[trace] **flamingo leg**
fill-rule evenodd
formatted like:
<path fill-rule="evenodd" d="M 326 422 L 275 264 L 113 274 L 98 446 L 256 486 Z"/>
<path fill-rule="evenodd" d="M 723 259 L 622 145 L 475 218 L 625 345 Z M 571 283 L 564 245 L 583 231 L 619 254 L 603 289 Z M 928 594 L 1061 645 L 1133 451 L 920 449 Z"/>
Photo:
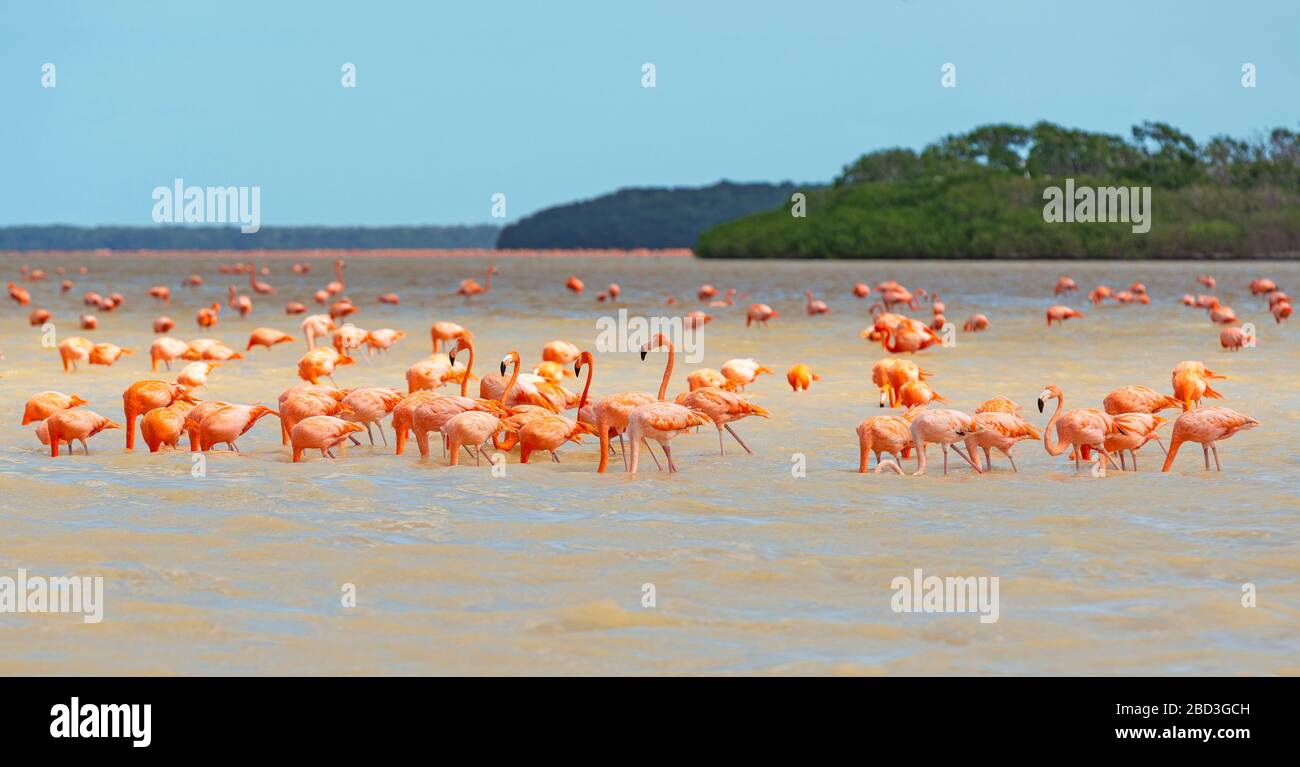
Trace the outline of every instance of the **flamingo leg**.
<path fill-rule="evenodd" d="M 1132 461 L 1132 470 L 1137 473 L 1138 468 L 1136 452 L 1132 450 L 1129 451 Z"/>
<path fill-rule="evenodd" d="M 554 450 L 551 450 L 550 453 L 554 463 L 560 463 L 558 456 Z"/>
<path fill-rule="evenodd" d="M 1209 457 L 1209 449 L 1208 444 L 1202 444 L 1203 449 L 1205 464 L 1205 470 L 1210 470 Z"/>
<path fill-rule="evenodd" d="M 1074 452 L 1074 456 L 1076 467 L 1076 473 L 1080 468 L 1080 451 L 1077 446 Z"/>
<path fill-rule="evenodd" d="M 629 470 L 628 461 L 625 445 L 622 432 L 618 434 L 619 439 L 620 451 L 622 455 L 625 468 L 625 472 Z"/>
<path fill-rule="evenodd" d="M 1217 443 L 1211 442 L 1210 446 L 1214 456 L 1216 471 L 1221 471 L 1221 467 L 1219 461 L 1217 453 Z"/>
<path fill-rule="evenodd" d="M 980 474 L 984 473 L 978 464 L 957 445 L 955 444 L 951 445 L 951 447 L 957 454 L 966 460 L 966 462 Z M 945 453 L 945 460 L 946 458 L 946 451 Z"/>
<path fill-rule="evenodd" d="M 368 421 L 366 424 L 366 428 L 370 443 L 373 447 L 374 444 L 373 433 L 371 430 L 371 425 Z"/>
<path fill-rule="evenodd" d="M 985 462 L 988 469 L 992 469 L 990 447 L 984 447 L 983 451 L 985 458 Z"/>
<path fill-rule="evenodd" d="M 753 451 L 745 444 L 731 426 L 730 424 L 724 424 L 724 427 L 748 453 L 752 455 Z"/>
<path fill-rule="evenodd" d="M 720 455 L 725 456 L 725 451 L 723 439 L 723 432 L 721 428 L 718 428 L 717 431 L 719 437 Z"/>
<path fill-rule="evenodd" d="M 670 446 L 666 441 L 660 444 L 665 453 L 670 473 L 676 472 L 677 470 L 671 456 Z M 647 450 L 649 450 L 648 443 L 647 445 Z"/>
<path fill-rule="evenodd" d="M 327 449 L 322 451 L 327 457 L 332 459 L 336 458 L 336 457 L 332 451 Z"/>
<path fill-rule="evenodd" d="M 85 439 L 80 439 L 83 446 L 83 450 L 85 455 L 89 455 L 88 445 Z M 72 446 L 69 442 L 69 455 L 72 455 Z"/>
<path fill-rule="evenodd" d="M 1121 470 L 1127 470 L 1127 466 L 1126 462 L 1125 453 L 1123 450 L 1119 450 L 1119 454 L 1121 466 Z"/>
<path fill-rule="evenodd" d="M 948 445 L 945 443 L 940 443 L 943 456 L 943 473 L 946 477 L 948 470 Z"/>
<path fill-rule="evenodd" d="M 380 434 L 385 448 L 388 444 L 386 440 L 386 436 L 384 431 L 382 427 L 382 422 L 377 422 L 376 427 Z"/>
<path fill-rule="evenodd" d="M 1018 473 L 1018 468 L 1015 463 L 1010 451 L 1003 451 L 1005 455 L 1009 461 L 1015 473 Z"/>
<path fill-rule="evenodd" d="M 361 444 L 359 440 L 353 435 L 349 434 L 348 437 L 354 445 L 360 446 Z M 373 439 L 372 442 L 373 445 Z"/>
<path fill-rule="evenodd" d="M 662 464 L 658 460 L 656 455 L 646 439 L 642 437 L 641 442 L 644 446 L 647 452 L 654 460 L 659 471 L 663 470 Z M 671 459 L 669 462 L 671 468 Z"/>

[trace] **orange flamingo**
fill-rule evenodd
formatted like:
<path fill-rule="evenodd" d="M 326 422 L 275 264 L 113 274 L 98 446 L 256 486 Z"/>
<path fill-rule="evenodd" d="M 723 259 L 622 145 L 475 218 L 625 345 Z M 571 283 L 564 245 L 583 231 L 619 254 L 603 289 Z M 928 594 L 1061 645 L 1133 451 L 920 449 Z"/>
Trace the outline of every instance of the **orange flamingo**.
<path fill-rule="evenodd" d="M 801 363 L 797 363 L 790 368 L 787 372 L 787 381 L 794 391 L 806 391 L 810 386 L 812 381 L 821 381 L 820 376 L 815 373 L 805 364 Z"/>
<path fill-rule="evenodd" d="M 810 289 L 806 291 L 806 310 L 808 315 L 812 316 L 829 313 L 831 308 L 823 301 L 813 299 L 813 291 Z"/>
<path fill-rule="evenodd" d="M 1034 426 L 1025 419 L 1017 415 L 1004 412 L 986 411 L 976 413 L 972 419 L 971 428 L 966 431 L 964 440 L 969 454 L 978 465 L 980 458 L 975 448 L 982 448 L 985 458 L 985 466 L 979 467 L 988 470 L 992 469 L 990 449 L 997 449 L 1007 458 L 1014 472 L 1018 472 L 1011 450 L 1018 441 L 1030 439 L 1037 440 L 1042 436 Z"/>
<path fill-rule="evenodd" d="M 966 320 L 963 326 L 964 332 L 980 332 L 986 330 L 989 326 L 989 319 L 983 314 L 975 314 Z"/>
<path fill-rule="evenodd" d="M 54 391 L 42 391 L 29 398 L 25 406 L 21 425 L 27 425 L 35 421 L 42 421 L 58 411 L 77 407 L 88 402 L 76 395 L 69 395 Z"/>
<path fill-rule="evenodd" d="M 860 458 L 859 473 L 867 473 L 869 456 L 874 453 L 877 463 L 877 472 L 882 470 L 881 453 L 893 454 L 895 464 L 900 467 L 902 463 L 901 454 L 912 445 L 911 423 L 903 417 L 890 415 L 869 417 L 860 422 L 856 428 L 859 441 L 859 450 Z"/>
<path fill-rule="evenodd" d="M 320 378 L 327 378 L 337 387 L 331 375 L 337 366 L 353 364 L 354 360 L 349 356 L 341 354 L 331 347 L 319 347 L 308 352 L 301 357 L 298 363 L 298 374 L 301 379 L 312 384 L 318 384 Z"/>
<path fill-rule="evenodd" d="M 774 374 L 771 369 L 759 363 L 752 358 L 738 358 L 726 361 L 721 369 L 721 373 L 732 386 L 726 388 L 743 390 L 745 386 L 753 383 L 760 374 Z"/>
<path fill-rule="evenodd" d="M 467 298 L 477 295 L 483 294 L 489 291 L 491 287 L 491 276 L 498 271 L 495 266 L 487 266 L 485 276 L 485 284 L 481 285 L 475 280 L 471 278 L 463 279 L 456 293 Z"/>
<path fill-rule="evenodd" d="M 1132 460 L 1132 471 L 1138 471 L 1136 451 L 1149 441 L 1154 440 L 1165 450 L 1157 431 L 1167 420 L 1149 413 L 1130 412 L 1115 415 L 1114 418 L 1121 432 L 1107 436 L 1104 444 L 1105 448 L 1113 454 L 1119 454 L 1121 471 L 1128 469 L 1124 453 L 1128 452 Z"/>
<path fill-rule="evenodd" d="M 1086 449 L 1098 451 L 1103 457 L 1100 467 L 1101 476 L 1106 476 L 1106 463 L 1115 464 L 1104 444 L 1105 438 L 1110 435 L 1123 433 L 1113 417 L 1103 411 L 1091 408 L 1073 409 L 1062 414 L 1063 404 L 1063 395 L 1060 389 L 1054 385 L 1049 385 L 1040 394 L 1038 401 L 1039 413 L 1043 412 L 1046 399 L 1056 398 L 1057 402 L 1056 409 L 1043 433 L 1043 441 L 1047 454 L 1057 457 L 1065 452 L 1068 445 L 1073 445 L 1077 472 L 1081 456 L 1088 457 Z M 1051 435 L 1054 426 L 1058 441 L 1053 445 Z"/>
<path fill-rule="evenodd" d="M 689 392 L 677 403 L 688 410 L 706 415 L 717 428 L 721 455 L 725 456 L 723 429 L 730 433 L 746 452 L 752 455 L 752 451 L 732 428 L 731 423 L 753 415 L 769 419 L 770 414 L 767 410 L 749 401 L 740 395 L 718 387 L 704 387 Z"/>
<path fill-rule="evenodd" d="M 1180 407 L 1182 403 L 1178 400 L 1159 393 L 1145 386 L 1136 385 L 1120 387 L 1110 392 L 1103 400 L 1103 407 L 1106 413 L 1113 415 L 1124 413 L 1156 413 L 1164 409 Z"/>
<path fill-rule="evenodd" d="M 252 304 L 251 299 L 247 296 L 241 295 L 237 295 L 236 288 L 233 284 L 229 286 L 229 296 L 228 303 L 230 308 L 238 312 L 242 318 L 252 311 Z"/>
<path fill-rule="evenodd" d="M 911 423 L 912 443 L 918 454 L 918 467 L 912 476 L 920 476 L 924 474 L 927 466 L 926 447 L 928 443 L 939 443 L 942 449 L 944 460 L 944 475 L 948 472 L 948 448 L 950 447 L 979 473 L 983 471 L 970 455 L 966 454 L 957 443 L 964 440 L 966 436 L 974 427 L 972 417 L 960 411 L 949 409 L 924 409 L 917 412 Z"/>
<path fill-rule="evenodd" d="M 475 457 L 476 465 L 480 465 L 481 456 L 485 454 L 484 445 L 502 431 L 512 432 L 516 429 L 496 413 L 477 410 L 467 410 L 451 416 L 441 427 L 440 431 L 448 447 L 449 465 L 458 466 L 459 451 L 463 447 Z M 469 451 L 469 447 L 475 447 L 474 451 Z"/>
<path fill-rule="evenodd" d="M 459 338 L 470 335 L 469 331 L 460 325 L 453 322 L 445 321 L 437 321 L 432 324 L 430 332 L 433 346 L 432 352 L 436 354 L 439 350 L 441 342 L 452 342 Z"/>
<path fill-rule="evenodd" d="M 169 406 L 178 400 L 194 403 L 195 401 L 182 385 L 158 380 L 143 380 L 132 384 L 123 392 L 123 404 L 125 419 L 126 441 L 126 450 L 134 450 L 136 418 L 154 408 Z"/>
<path fill-rule="evenodd" d="M 1237 351 L 1245 347 L 1252 347 L 1256 345 L 1256 340 L 1254 336 L 1249 334 L 1239 327 L 1229 327 L 1220 332 L 1220 342 L 1222 347 L 1230 351 Z"/>
<path fill-rule="evenodd" d="M 669 472 L 674 474 L 677 470 L 671 455 L 669 442 L 676 437 L 690 431 L 693 427 L 710 423 L 709 417 L 700 412 L 678 404 L 664 401 L 673 365 L 674 347 L 664 334 L 658 334 L 651 341 L 642 347 L 641 354 L 643 362 L 649 351 L 666 346 L 669 352 L 658 400 L 634 407 L 628 415 L 627 433 L 632 446 L 628 472 L 634 475 L 637 471 L 642 438 L 658 441 L 665 453 Z M 691 394 L 706 390 L 701 389 Z M 719 437 L 721 444 L 721 431 Z"/>
<path fill-rule="evenodd" d="M 275 345 L 281 343 L 292 342 L 296 339 L 286 333 L 272 328 L 264 327 L 260 327 L 253 330 L 250 336 L 246 349 L 247 352 L 255 346 L 262 346 L 270 349 Z"/>
<path fill-rule="evenodd" d="M 1050 328 L 1054 320 L 1059 324 L 1064 324 L 1065 319 L 1085 317 L 1083 313 L 1063 305 L 1055 305 L 1048 308 L 1046 313 L 1047 324 Z"/>
<path fill-rule="evenodd" d="M 332 450 L 337 447 L 341 452 L 346 453 L 345 443 L 352 433 L 362 431 L 361 425 L 349 422 L 333 416 L 326 415 L 310 416 L 294 425 L 290 435 L 292 446 L 292 462 L 301 462 L 304 449 L 321 449 L 322 457 L 335 458 Z"/>
<path fill-rule="evenodd" d="M 70 443 L 75 440 L 81 442 L 86 455 L 89 455 L 87 440 L 105 429 L 121 428 L 120 425 L 92 411 L 81 409 L 66 409 L 55 412 L 43 421 L 51 451 L 51 457 L 58 457 L 60 442 Z M 68 451 L 71 455 L 71 446 Z"/>
<path fill-rule="evenodd" d="M 1183 361 L 1174 368 L 1171 379 L 1175 399 L 1181 403 L 1184 411 L 1189 411 L 1195 406 L 1199 406 L 1203 398 L 1222 399 L 1222 394 L 1212 388 L 1209 384 L 1210 380 L 1227 378 L 1208 369 L 1200 361 Z"/>
<path fill-rule="evenodd" d="M 263 406 L 228 405 L 213 411 L 200 421 L 198 430 L 200 449 L 205 452 L 222 443 L 226 444 L 232 452 L 240 452 L 236 442 L 237 438 L 248 432 L 260 419 L 268 415 L 280 416 L 277 412 Z"/>
<path fill-rule="evenodd" d="M 195 407 L 192 403 L 178 401 L 169 406 L 150 410 L 142 417 L 140 426 L 142 438 L 151 453 L 157 453 L 163 445 L 176 449 L 184 428 L 186 414 Z"/>
<path fill-rule="evenodd" d="M 1166 459 L 1162 471 L 1169 472 L 1182 443 L 1189 441 L 1200 443 L 1205 457 L 1205 470 L 1209 471 L 1209 453 L 1213 451 L 1216 470 L 1221 471 L 1217 450 L 1217 441 L 1229 438 L 1240 431 L 1247 430 L 1259 425 L 1259 420 L 1225 407 L 1211 406 L 1182 413 L 1175 421 Z"/>
<path fill-rule="evenodd" d="M 209 328 L 217 325 L 220 308 L 219 304 L 214 302 L 210 307 L 199 309 L 196 314 L 196 322 L 202 328 Z"/>
<path fill-rule="evenodd" d="M 879 407 L 895 407 L 899 404 L 902 387 L 910 381 L 927 379 L 932 374 L 920 368 L 913 361 L 896 358 L 883 358 L 874 363 L 872 370 L 872 380 L 880 392 Z"/>
<path fill-rule="evenodd" d="M 1079 289 L 1077 283 L 1072 279 L 1066 276 L 1062 276 L 1058 278 L 1053 291 L 1054 295 L 1060 295 L 1067 292 L 1076 291 Z"/>
<path fill-rule="evenodd" d="M 249 278 L 250 288 L 256 293 L 265 295 L 275 293 L 275 288 L 268 283 L 257 279 L 255 272 L 250 263 Z"/>
<path fill-rule="evenodd" d="M 766 304 L 757 303 L 751 305 L 747 311 L 746 320 L 746 328 L 757 322 L 762 326 L 766 326 L 767 322 L 771 319 L 780 317 L 779 313 Z"/>

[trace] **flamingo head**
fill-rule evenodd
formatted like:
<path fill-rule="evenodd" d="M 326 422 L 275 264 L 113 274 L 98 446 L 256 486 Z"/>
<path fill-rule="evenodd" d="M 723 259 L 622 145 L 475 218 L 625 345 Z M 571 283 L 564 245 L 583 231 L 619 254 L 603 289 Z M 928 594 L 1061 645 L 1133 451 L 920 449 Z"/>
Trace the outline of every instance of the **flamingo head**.
<path fill-rule="evenodd" d="M 658 333 L 646 344 L 642 346 L 640 353 L 644 361 L 649 351 L 666 346 L 671 350 L 672 345 L 668 338 L 661 333 Z"/>
<path fill-rule="evenodd" d="M 1049 385 L 1040 392 L 1038 399 L 1038 409 L 1041 414 L 1044 410 L 1046 400 L 1054 398 L 1060 400 L 1062 397 L 1062 393 L 1056 385 Z"/>
<path fill-rule="evenodd" d="M 580 375 L 581 368 L 585 365 L 589 366 L 593 364 L 593 355 L 588 351 L 582 351 L 574 363 L 574 376 L 577 377 Z"/>
<path fill-rule="evenodd" d="M 512 363 L 517 366 L 520 364 L 520 357 L 517 351 L 512 351 L 503 358 L 500 364 L 500 374 L 504 376 L 508 365 Z"/>
<path fill-rule="evenodd" d="M 879 398 L 879 406 L 882 408 L 889 406 L 890 394 L 891 390 L 889 386 L 885 385 L 880 387 Z"/>

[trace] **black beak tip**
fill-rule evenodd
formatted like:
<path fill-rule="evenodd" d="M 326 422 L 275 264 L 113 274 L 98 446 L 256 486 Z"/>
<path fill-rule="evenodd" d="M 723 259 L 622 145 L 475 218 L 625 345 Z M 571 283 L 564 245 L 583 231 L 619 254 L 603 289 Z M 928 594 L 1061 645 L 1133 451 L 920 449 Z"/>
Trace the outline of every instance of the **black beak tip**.
<path fill-rule="evenodd" d="M 506 371 L 506 365 L 503 361 L 500 365 L 500 371 L 501 375 L 504 375 Z"/>
<path fill-rule="evenodd" d="M 640 353 L 641 360 L 644 361 L 647 355 L 647 352 L 643 349 Z"/>
<path fill-rule="evenodd" d="M 1042 413 L 1044 410 L 1044 403 L 1043 399 L 1039 398 L 1037 403 L 1039 412 Z"/>

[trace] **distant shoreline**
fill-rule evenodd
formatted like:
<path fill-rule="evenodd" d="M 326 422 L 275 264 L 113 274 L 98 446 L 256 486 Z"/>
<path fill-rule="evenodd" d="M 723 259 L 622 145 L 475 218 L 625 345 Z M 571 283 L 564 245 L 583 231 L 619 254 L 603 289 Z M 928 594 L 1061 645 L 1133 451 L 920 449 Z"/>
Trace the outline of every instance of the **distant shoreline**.
<path fill-rule="evenodd" d="M 0 257 L 13 257 L 31 259 L 50 257 L 61 258 L 102 258 L 125 257 L 154 258 L 223 258 L 235 261 L 254 261 L 270 259 L 397 258 L 476 258 L 489 259 L 578 257 L 583 258 L 692 258 L 695 254 L 689 249 L 510 249 L 472 248 L 445 249 L 421 248 L 325 249 L 308 249 L 225 250 L 221 249 L 163 250 L 115 250 L 107 249 L 85 250 L 0 250 Z"/>

